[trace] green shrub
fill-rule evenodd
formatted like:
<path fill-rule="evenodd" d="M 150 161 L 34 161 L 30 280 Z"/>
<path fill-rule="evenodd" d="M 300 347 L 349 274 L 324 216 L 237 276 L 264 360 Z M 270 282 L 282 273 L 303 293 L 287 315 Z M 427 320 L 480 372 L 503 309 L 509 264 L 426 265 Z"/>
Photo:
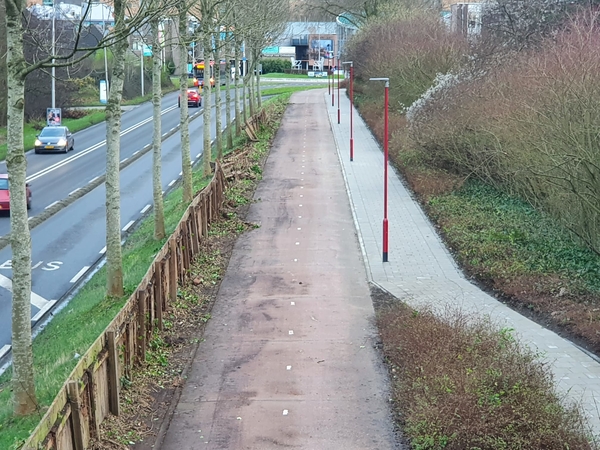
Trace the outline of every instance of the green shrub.
<path fill-rule="evenodd" d="M 261 61 L 262 67 L 262 74 L 275 73 L 283 73 L 287 70 L 290 70 L 292 66 L 290 59 L 270 58 L 266 58 Z"/>

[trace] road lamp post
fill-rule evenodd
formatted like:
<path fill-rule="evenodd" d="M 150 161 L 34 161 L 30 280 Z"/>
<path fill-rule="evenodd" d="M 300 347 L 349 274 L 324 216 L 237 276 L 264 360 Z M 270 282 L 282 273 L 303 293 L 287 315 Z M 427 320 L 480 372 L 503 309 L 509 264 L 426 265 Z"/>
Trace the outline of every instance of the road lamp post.
<path fill-rule="evenodd" d="M 350 64 L 350 161 L 353 161 L 354 148 L 353 135 L 353 61 L 349 61 L 347 62 L 342 62 L 342 65 Z"/>
<path fill-rule="evenodd" d="M 52 58 L 51 79 L 52 77 L 51 86 L 51 93 L 52 99 L 51 97 L 52 108 L 55 109 L 56 107 L 56 89 L 55 82 L 56 72 L 54 54 L 55 56 L 55 44 L 56 38 L 55 23 L 56 9 L 54 1 L 52 1 L 52 52 L 53 60 Z"/>
<path fill-rule="evenodd" d="M 370 78 L 370 81 L 385 81 L 384 120 L 384 207 L 383 230 L 383 262 L 388 262 L 388 219 L 387 214 L 388 192 L 388 150 L 389 142 L 388 131 L 389 97 L 389 78 Z"/>
<path fill-rule="evenodd" d="M 341 121 L 340 102 L 340 71 L 341 65 L 340 60 L 340 56 L 338 53 L 338 57 L 337 78 L 337 88 L 338 104 L 337 113 L 338 123 L 339 125 Z"/>

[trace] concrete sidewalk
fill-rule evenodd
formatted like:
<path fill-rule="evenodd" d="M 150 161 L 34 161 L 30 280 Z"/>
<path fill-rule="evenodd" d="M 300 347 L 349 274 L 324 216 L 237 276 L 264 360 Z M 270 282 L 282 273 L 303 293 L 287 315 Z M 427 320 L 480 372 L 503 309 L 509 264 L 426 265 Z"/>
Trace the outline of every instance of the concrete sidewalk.
<path fill-rule="evenodd" d="M 354 162 L 349 161 L 349 123 L 350 105 L 344 89 L 340 102 L 341 120 L 338 125 L 337 95 L 335 99 L 335 106 L 331 106 L 331 96 L 325 92 L 323 102 L 329 110 L 330 122 L 335 138 L 365 262 L 368 279 L 411 305 L 460 306 L 468 311 L 486 314 L 502 326 L 511 327 L 522 341 L 546 354 L 560 389 L 572 400 L 581 402 L 596 435 L 600 434 L 600 363 L 570 342 L 519 314 L 470 283 L 463 275 L 418 204 L 411 196 L 394 170 L 390 167 L 388 184 L 389 262 L 382 263 L 383 175 L 383 153 L 361 117 L 354 111 Z"/>

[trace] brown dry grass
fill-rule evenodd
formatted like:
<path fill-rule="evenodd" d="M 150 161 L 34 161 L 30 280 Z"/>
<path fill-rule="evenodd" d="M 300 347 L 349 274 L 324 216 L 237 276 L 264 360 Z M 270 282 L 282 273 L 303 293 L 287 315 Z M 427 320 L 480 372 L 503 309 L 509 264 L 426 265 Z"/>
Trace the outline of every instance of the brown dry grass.
<path fill-rule="evenodd" d="M 501 329 L 484 320 L 468 316 L 458 311 L 446 311 L 441 317 L 429 310 L 415 311 L 397 301 L 381 308 L 378 313 L 377 322 L 393 380 L 394 400 L 404 425 L 403 429 L 415 449 L 423 450 L 430 449 L 593 449 L 587 440 L 582 416 L 575 407 L 565 405 L 555 390 L 552 375 L 547 365 L 534 353 L 518 344 L 509 330 Z"/>

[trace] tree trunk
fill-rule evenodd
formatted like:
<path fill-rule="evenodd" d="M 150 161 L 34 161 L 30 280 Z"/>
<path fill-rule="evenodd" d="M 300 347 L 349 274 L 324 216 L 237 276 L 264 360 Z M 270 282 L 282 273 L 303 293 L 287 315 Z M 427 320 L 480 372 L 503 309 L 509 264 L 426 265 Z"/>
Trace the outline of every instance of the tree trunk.
<path fill-rule="evenodd" d="M 7 100 L 7 33 L 6 26 L 1 26 L 0 29 L 0 127 L 7 126 L 7 110 L 5 107 Z M 6 11 L 4 2 L 0 2 L 0 24 L 6 24 Z"/>
<path fill-rule="evenodd" d="M 220 39 L 218 39 L 215 51 L 214 63 L 215 77 L 215 107 L 216 129 L 216 158 L 221 160 L 223 156 L 222 131 L 221 103 L 220 86 Z M 219 31 L 217 28 L 217 36 L 221 37 Z"/>
<path fill-rule="evenodd" d="M 210 62 L 212 54 L 211 47 L 211 40 L 212 34 L 210 28 L 205 28 L 203 35 L 203 43 L 205 63 L 204 82 L 204 88 L 205 94 L 204 98 L 203 133 L 203 164 L 202 164 L 204 176 L 209 176 L 211 172 L 210 161 L 211 163 L 211 134 L 210 130 L 211 118 L 212 98 L 211 100 L 212 91 L 210 79 Z"/>
<path fill-rule="evenodd" d="M 234 85 L 235 91 L 234 95 L 235 99 L 235 122 L 236 136 L 239 136 L 241 132 L 241 126 L 242 114 L 240 102 L 239 84 L 240 76 L 239 72 L 240 62 L 240 46 L 238 41 L 236 38 L 235 43 L 235 47 L 234 51 L 235 59 Z"/>
<path fill-rule="evenodd" d="M 231 56 L 227 50 L 225 58 L 226 60 L 226 99 L 225 97 L 226 105 L 226 130 L 227 148 L 232 150 L 233 146 L 233 125 L 231 117 L 232 108 L 231 99 L 231 62 Z"/>
<path fill-rule="evenodd" d="M 10 215 L 13 283 L 12 290 L 12 351 L 13 367 L 12 382 L 14 415 L 21 416 L 33 413 L 37 407 L 35 388 L 31 336 L 31 237 L 28 222 L 26 190 L 26 173 L 27 161 L 25 156 L 23 139 L 24 119 L 24 90 L 26 63 L 23 50 L 23 32 L 21 22 L 24 2 L 14 2 L 6 0 L 7 70 L 7 113 L 8 118 L 7 133 L 7 152 L 6 163 L 11 186 Z"/>
<path fill-rule="evenodd" d="M 109 96 L 106 108 L 107 135 L 106 140 L 107 151 L 106 158 L 106 176 L 105 180 L 106 196 L 106 221 L 107 297 L 120 297 L 124 296 L 121 244 L 120 209 L 120 149 L 121 109 L 122 93 L 125 75 L 125 55 L 128 44 L 127 39 L 121 39 L 113 44 L 113 65 L 111 81 L 109 88 Z M 116 0 L 114 4 L 115 26 L 115 33 L 120 35 L 125 28 L 124 11 L 126 6 L 123 0 Z"/>
<path fill-rule="evenodd" d="M 161 100 L 162 94 L 161 77 L 162 71 L 161 50 L 161 45 L 159 37 L 159 26 L 158 17 L 151 22 L 153 40 L 152 49 L 153 49 L 152 62 L 152 79 L 153 127 L 153 155 L 152 168 L 154 212 L 154 238 L 161 241 L 166 235 L 165 229 L 164 209 L 161 174 L 162 174 L 161 159 L 162 136 L 161 123 Z"/>
<path fill-rule="evenodd" d="M 257 61 L 256 68 L 256 90 L 257 108 L 259 111 L 262 106 L 262 102 L 260 90 L 260 75 L 259 70 L 260 60 L 261 59 L 257 58 L 255 60 Z"/>
<path fill-rule="evenodd" d="M 254 72 L 255 68 L 253 66 L 253 70 L 250 73 L 250 78 L 248 88 L 249 103 L 250 109 L 250 116 L 254 116 L 256 112 L 255 99 L 254 76 Z"/>
<path fill-rule="evenodd" d="M 188 103 L 187 98 L 188 83 L 187 68 L 188 53 L 187 46 L 187 11 L 185 1 L 182 0 L 180 4 L 179 17 L 179 36 L 180 62 L 179 66 L 180 74 L 180 124 L 181 146 L 181 154 L 183 185 L 182 199 L 184 203 L 190 203 L 193 199 L 192 170 L 190 150 L 189 123 Z"/>

